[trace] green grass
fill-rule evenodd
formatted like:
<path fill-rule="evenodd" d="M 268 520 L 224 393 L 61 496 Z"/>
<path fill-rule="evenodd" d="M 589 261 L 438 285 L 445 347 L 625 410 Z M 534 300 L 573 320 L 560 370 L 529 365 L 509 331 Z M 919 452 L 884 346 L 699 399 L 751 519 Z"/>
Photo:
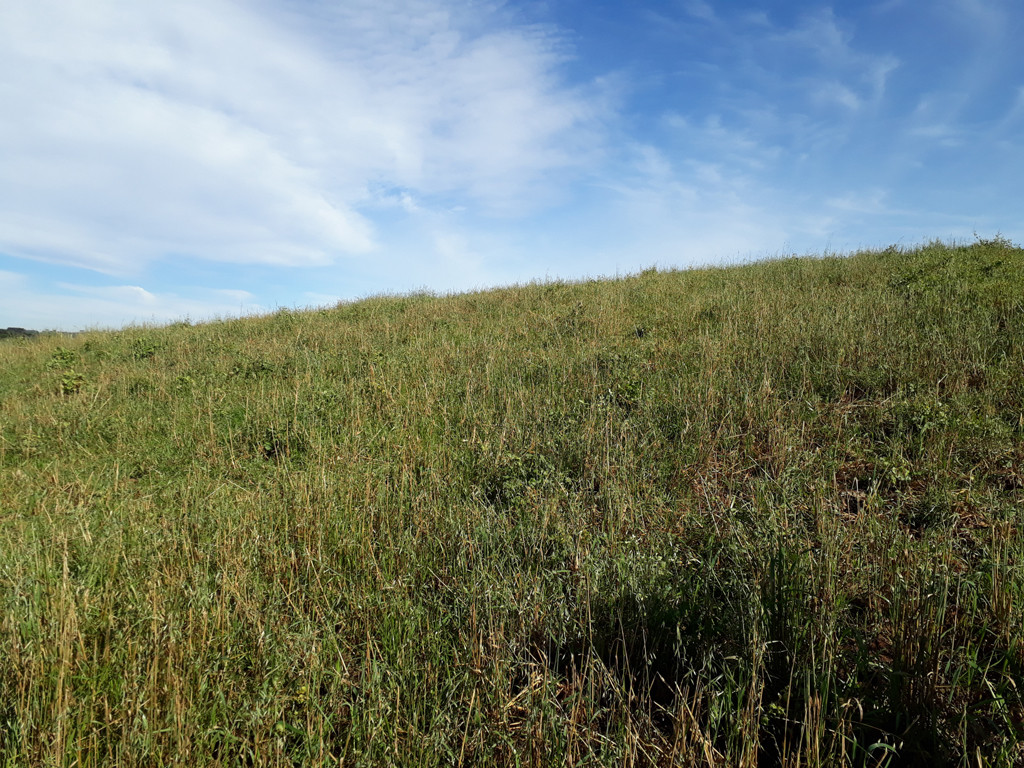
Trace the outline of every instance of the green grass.
<path fill-rule="evenodd" d="M 777 766 L 1020 766 L 1024 752 L 1024 251 L 999 238 L 966 246 L 940 244 L 822 259 L 794 258 L 723 269 L 642 273 L 622 280 L 543 284 L 465 295 L 374 298 L 332 309 L 213 323 L 6 340 L 0 351 L 0 766 L 512 766 Z"/>

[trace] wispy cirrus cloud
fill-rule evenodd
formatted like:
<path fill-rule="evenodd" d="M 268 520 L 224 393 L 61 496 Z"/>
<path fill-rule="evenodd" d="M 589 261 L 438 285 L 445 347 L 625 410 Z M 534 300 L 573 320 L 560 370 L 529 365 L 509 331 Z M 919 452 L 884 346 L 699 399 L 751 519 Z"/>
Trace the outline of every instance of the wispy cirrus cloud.
<path fill-rule="evenodd" d="M 140 320 L 217 311 L 235 302 L 208 286 L 248 292 L 233 312 L 420 288 L 456 290 L 534 279 L 629 272 L 650 264 L 704 263 L 783 252 L 810 252 L 994 232 L 1020 236 L 1015 187 L 1024 167 L 1018 136 L 1024 119 L 1024 66 L 1013 31 L 1023 16 L 1017 0 L 882 0 L 862 5 L 803 2 L 768 5 L 679 0 L 657 4 L 505 3 L 499 0 L 190 0 L 165 4 L 39 0 L 0 5 L 0 268 L 22 276 L 20 304 L 0 303 L 0 324 L 21 324 L 31 295 L 70 328 L 114 321 L 119 302 Z"/>
<path fill-rule="evenodd" d="M 1019 96 L 999 93 L 1006 79 L 985 61 L 1005 61 L 1009 50 L 1004 32 L 1010 18 L 1019 15 L 1003 0 L 987 4 L 971 0 L 946 0 L 926 9 L 908 3 L 882 3 L 862 10 L 806 4 L 764 12 L 741 6 L 719 7 L 710 15 L 685 2 L 661 34 L 675 37 L 678 51 L 673 83 L 681 97 L 663 111 L 661 122 L 644 138 L 670 159 L 675 182 L 698 192 L 682 211 L 706 208 L 705 222 L 717 221 L 716 210 L 729 210 L 744 217 L 744 228 L 763 236 L 767 251 L 781 242 L 799 250 L 816 240 L 840 248 L 872 244 L 885 238 L 909 241 L 935 233 L 958 238 L 1006 217 L 1006 205 L 989 194 L 965 200 L 946 191 L 948 169 L 974 162 L 1002 178 L 1010 172 L 992 161 L 993 148 L 1001 147 L 1010 167 L 1021 167 L 1011 139 Z M 919 30 L 932 44 L 914 36 L 880 33 L 887 28 Z M 651 179 L 649 188 L 669 191 L 664 179 Z M 986 38 L 983 30 L 1002 24 L 1003 32 Z M 1018 56 L 1013 68 L 1023 70 Z"/>
<path fill-rule="evenodd" d="M 6 116 L 0 127 L 0 252 L 127 275 L 148 263 L 182 254 L 216 261 L 301 266 L 329 264 L 341 255 L 371 252 L 379 243 L 373 212 L 398 190 L 412 205 L 443 205 L 450 196 L 492 215 L 528 209 L 547 197 L 552 175 L 573 170 L 589 150 L 586 127 L 596 117 L 594 101 L 560 82 L 556 70 L 564 55 L 560 38 L 544 28 L 494 24 L 495 9 L 468 2 L 456 6 L 439 2 L 276 5 L 210 0 L 155 4 L 103 0 L 71 4 L 43 0 L 30 4 L 5 4 L 0 10 L 0 82 Z"/>

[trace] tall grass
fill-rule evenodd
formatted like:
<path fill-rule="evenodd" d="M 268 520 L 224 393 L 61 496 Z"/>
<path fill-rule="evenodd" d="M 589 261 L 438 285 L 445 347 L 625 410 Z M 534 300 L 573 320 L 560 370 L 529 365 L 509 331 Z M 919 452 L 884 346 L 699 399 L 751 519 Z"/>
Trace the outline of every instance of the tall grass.
<path fill-rule="evenodd" d="M 0 766 L 556 765 L 863 766 L 1020 766 L 1024 733 L 1024 250 L 998 240 L 694 271 L 650 272 L 615 281 L 541 284 L 467 295 L 376 298 L 325 310 L 216 323 L 4 341 L 0 354 Z"/>

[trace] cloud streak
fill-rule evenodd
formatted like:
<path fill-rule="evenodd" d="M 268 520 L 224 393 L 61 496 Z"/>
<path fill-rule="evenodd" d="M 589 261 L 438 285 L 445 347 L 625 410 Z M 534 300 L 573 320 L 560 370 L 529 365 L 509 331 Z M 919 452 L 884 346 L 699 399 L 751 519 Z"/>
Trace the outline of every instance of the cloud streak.
<path fill-rule="evenodd" d="M 246 291 L 223 289 L 197 289 L 186 295 L 169 291 L 151 291 L 137 285 L 116 285 L 100 286 L 64 283 L 45 285 L 24 274 L 0 270 L 0 295 L 4 295 L 4 312 L 11 319 L 7 322 L 34 329 L 72 330 L 121 327 L 130 324 L 161 324 L 188 318 L 202 320 L 266 312 L 267 308 L 258 303 L 255 296 Z"/>
<path fill-rule="evenodd" d="M 653 263 L 686 265 L 789 252 L 816 252 L 1000 231 L 1013 239 L 1021 234 L 1014 190 L 1024 166 L 1018 135 L 1024 119 L 1024 66 L 1011 31 L 1024 17 L 1014 0 L 945 0 L 927 5 L 890 0 L 859 6 L 799 2 L 760 8 L 686 0 L 639 8 L 631 4 L 511 3 L 496 0 L 187 0 L 161 4 L 108 0 L 40 0 L 0 5 L 0 267 L 22 294 L 0 306 L 0 324 L 27 325 L 24 311 L 66 327 L 284 306 L 412 289 L 457 290 L 535 279 L 630 272 Z M 233 299 L 201 285 L 248 292 Z"/>
<path fill-rule="evenodd" d="M 550 31 L 526 26 L 489 31 L 486 9 L 470 4 L 455 9 L 428 1 L 401 5 L 347 3 L 338 11 L 308 3 L 279 7 L 210 0 L 155 4 L 100 0 L 72 3 L 42 0 L 32 4 L 5 4 L 0 11 L 0 83 L 6 100 L 0 147 L 7 162 L 0 166 L 0 250 L 16 257 L 71 264 L 114 274 L 132 274 L 147 263 L 184 254 L 217 261 L 302 266 L 330 264 L 343 255 L 366 254 L 379 244 L 372 214 L 396 188 L 423 206 L 454 196 L 493 215 L 536 206 L 551 175 L 577 168 L 588 147 L 580 139 L 595 116 L 587 99 L 557 79 L 562 44 Z"/>

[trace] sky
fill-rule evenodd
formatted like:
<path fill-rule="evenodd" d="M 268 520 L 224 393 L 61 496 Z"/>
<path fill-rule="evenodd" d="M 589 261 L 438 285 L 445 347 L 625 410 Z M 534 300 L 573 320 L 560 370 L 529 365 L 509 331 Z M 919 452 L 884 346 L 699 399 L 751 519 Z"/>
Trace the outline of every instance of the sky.
<path fill-rule="evenodd" d="M 1021 180 L 1024 176 L 1024 4 L 1017 0 L 866 0 L 854 3 L 577 0 L 0 0 L 0 326 L 71 330 L 224 318 L 421 290 L 448 293 L 524 282 L 625 275 L 650 267 L 676 268 L 799 255 L 996 236 L 1023 241 Z"/>

